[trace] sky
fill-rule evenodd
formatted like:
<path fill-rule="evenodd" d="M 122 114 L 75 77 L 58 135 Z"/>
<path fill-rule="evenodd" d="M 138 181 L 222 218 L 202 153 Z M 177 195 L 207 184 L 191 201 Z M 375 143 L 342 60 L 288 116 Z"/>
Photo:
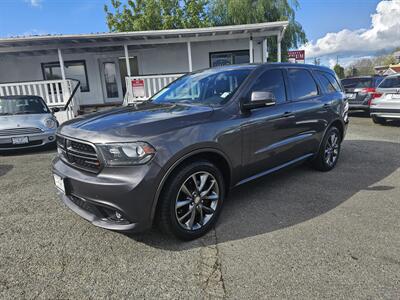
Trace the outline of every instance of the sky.
<path fill-rule="evenodd" d="M 314 56 L 320 58 L 322 63 L 326 65 L 331 65 L 335 63 L 337 57 L 342 65 L 346 65 L 360 57 L 369 57 L 389 52 L 400 45 L 400 0 L 299 0 L 300 7 L 296 15 L 297 21 L 301 23 L 307 35 L 309 43 L 303 47 L 306 51 L 306 57 L 308 62 L 312 61 Z M 56 34 L 75 33 L 91 33 L 108 31 L 105 20 L 104 5 L 110 0 L 0 0 L 0 37 L 8 37 L 18 35 Z"/>

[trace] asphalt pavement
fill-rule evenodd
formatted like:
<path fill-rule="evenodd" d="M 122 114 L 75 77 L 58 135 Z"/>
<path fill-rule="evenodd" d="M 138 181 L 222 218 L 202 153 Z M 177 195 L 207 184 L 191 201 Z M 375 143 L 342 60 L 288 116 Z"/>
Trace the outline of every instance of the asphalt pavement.
<path fill-rule="evenodd" d="M 317 172 L 304 165 L 289 169 L 260 179 L 233 190 L 227 200 L 216 228 L 205 237 L 195 241 L 186 243 L 166 238 L 155 229 L 136 235 L 124 235 L 95 227 L 78 216 L 64 206 L 55 194 L 50 167 L 55 150 L 30 151 L 0 156 L 0 299 L 84 299 L 88 298 L 125 299 L 211 299 L 256 299 L 285 298 L 314 299 L 328 298 L 335 299 L 399 299 L 400 292 L 400 123 L 392 123 L 386 126 L 377 125 L 361 114 L 353 114 L 346 139 L 343 144 L 339 163 L 333 171 L 326 173 Z"/>

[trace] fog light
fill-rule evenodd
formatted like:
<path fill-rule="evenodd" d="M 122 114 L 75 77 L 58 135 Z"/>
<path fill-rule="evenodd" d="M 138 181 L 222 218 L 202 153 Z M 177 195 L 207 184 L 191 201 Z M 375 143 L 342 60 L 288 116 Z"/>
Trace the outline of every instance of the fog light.
<path fill-rule="evenodd" d="M 53 141 L 54 139 L 54 137 L 52 136 L 50 136 L 48 137 L 49 141 Z"/>

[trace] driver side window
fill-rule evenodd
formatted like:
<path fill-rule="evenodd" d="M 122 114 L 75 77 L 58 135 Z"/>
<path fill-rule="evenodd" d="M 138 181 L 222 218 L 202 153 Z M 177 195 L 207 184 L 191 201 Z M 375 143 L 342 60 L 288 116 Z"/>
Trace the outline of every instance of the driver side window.
<path fill-rule="evenodd" d="M 286 95 L 285 83 L 284 81 L 283 72 L 279 69 L 272 70 L 267 70 L 257 78 L 254 84 L 251 89 L 250 94 L 254 91 L 265 91 L 272 92 L 275 97 L 277 104 L 285 102 L 287 98 Z"/>

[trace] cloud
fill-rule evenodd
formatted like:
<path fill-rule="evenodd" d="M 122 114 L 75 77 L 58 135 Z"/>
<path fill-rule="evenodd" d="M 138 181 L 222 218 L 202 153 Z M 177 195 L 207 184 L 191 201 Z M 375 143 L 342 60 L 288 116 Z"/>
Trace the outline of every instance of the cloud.
<path fill-rule="evenodd" d="M 25 2 L 29 3 L 31 6 L 36 7 L 40 7 L 42 3 L 42 0 L 25 0 Z"/>
<path fill-rule="evenodd" d="M 392 50 L 400 45 L 400 0 L 385 0 L 378 3 L 375 13 L 371 15 L 371 27 L 367 29 L 350 30 L 346 29 L 333 33 L 328 33 L 323 37 L 319 39 L 315 42 L 311 42 L 302 47 L 306 52 L 306 57 L 310 58 L 331 55 L 344 54 L 349 56 L 362 55 L 368 53 L 375 53 L 384 50 Z"/>

